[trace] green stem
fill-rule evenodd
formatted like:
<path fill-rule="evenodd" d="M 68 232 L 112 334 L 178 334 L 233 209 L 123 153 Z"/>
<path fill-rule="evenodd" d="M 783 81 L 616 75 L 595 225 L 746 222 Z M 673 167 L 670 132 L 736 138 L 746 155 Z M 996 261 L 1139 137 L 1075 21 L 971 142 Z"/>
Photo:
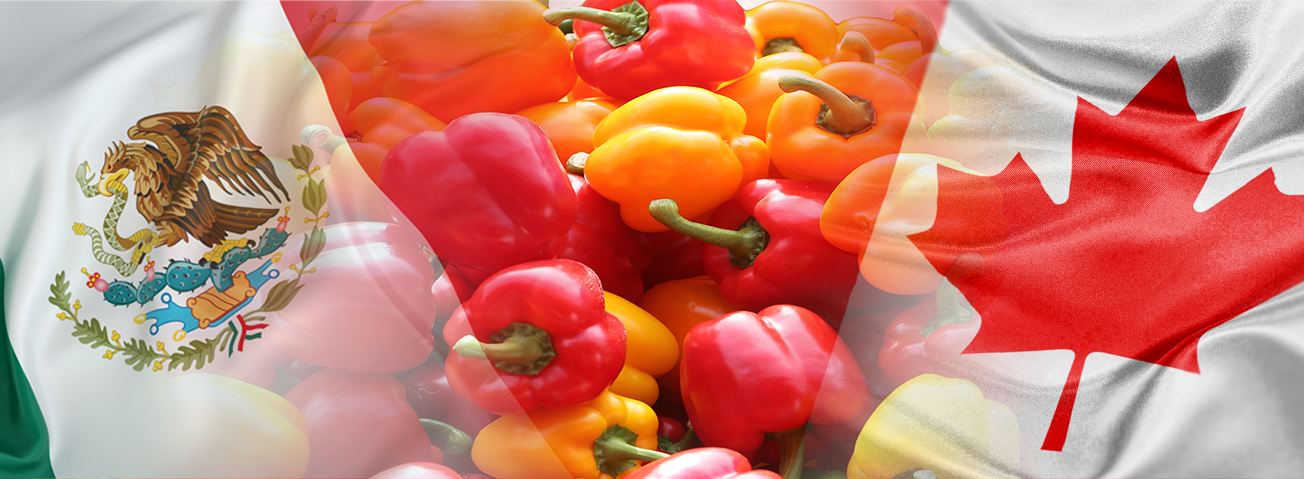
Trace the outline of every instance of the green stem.
<path fill-rule="evenodd" d="M 774 54 L 786 52 L 806 52 L 800 44 L 794 37 L 776 37 L 768 40 L 763 47 L 760 55 L 767 56 Z"/>
<path fill-rule="evenodd" d="M 778 473 L 785 479 L 800 479 L 804 460 L 804 439 L 805 425 L 798 428 L 773 434 L 773 437 L 779 445 L 780 461 Z"/>
<path fill-rule="evenodd" d="M 321 125 L 309 125 L 302 129 L 300 133 L 300 138 L 302 142 L 311 146 L 316 147 L 328 152 L 332 152 L 339 146 L 347 142 L 346 138 L 333 134 L 331 128 Z"/>
<path fill-rule="evenodd" d="M 638 447 L 633 444 L 637 439 L 637 434 L 625 427 L 618 425 L 612 425 L 593 443 L 595 460 L 600 471 L 615 477 L 635 465 L 634 461 L 655 461 L 669 456 L 669 454 L 653 450 Z"/>
<path fill-rule="evenodd" d="M 565 164 L 565 168 L 568 173 L 575 174 L 583 177 L 587 160 L 591 154 L 583 152 L 577 152 L 568 159 Z"/>
<path fill-rule="evenodd" d="M 453 455 L 467 454 L 472 446 L 473 440 L 468 434 L 446 423 L 432 419 L 420 418 L 420 422 L 432 444 L 440 448 L 443 453 Z"/>
<path fill-rule="evenodd" d="M 840 51 L 848 53 L 857 54 L 860 58 L 860 62 L 873 64 L 875 60 L 874 50 L 867 39 L 861 32 L 849 31 L 844 36 L 839 46 Z"/>
<path fill-rule="evenodd" d="M 782 75 L 777 83 L 784 92 L 790 93 L 798 91 L 804 91 L 818 97 L 824 104 L 817 119 L 817 124 L 825 130 L 848 138 L 871 128 L 876 124 L 876 113 L 871 103 L 863 98 L 853 98 L 825 82 L 809 76 L 795 75 Z"/>
<path fill-rule="evenodd" d="M 563 8 L 549 9 L 544 12 L 544 19 L 553 26 L 560 26 L 564 20 L 582 20 L 598 24 L 620 35 L 629 35 L 635 33 L 637 27 L 634 14 L 613 12 L 589 7 L 576 6 Z"/>
<path fill-rule="evenodd" d="M 453 346 L 452 351 L 464 357 L 491 360 L 496 368 L 506 372 L 525 375 L 537 375 L 557 355 L 549 334 L 543 329 L 524 323 L 514 322 L 507 327 L 495 333 L 491 338 L 495 342 L 487 343 L 479 342 L 472 334 L 462 338 Z"/>
<path fill-rule="evenodd" d="M 730 251 L 731 263 L 741 268 L 749 267 L 758 255 L 763 252 L 769 240 L 769 235 L 754 218 L 749 218 L 738 230 L 734 231 L 694 222 L 681 216 L 676 202 L 671 199 L 658 199 L 649 203 L 649 213 L 660 223 L 681 234 Z"/>

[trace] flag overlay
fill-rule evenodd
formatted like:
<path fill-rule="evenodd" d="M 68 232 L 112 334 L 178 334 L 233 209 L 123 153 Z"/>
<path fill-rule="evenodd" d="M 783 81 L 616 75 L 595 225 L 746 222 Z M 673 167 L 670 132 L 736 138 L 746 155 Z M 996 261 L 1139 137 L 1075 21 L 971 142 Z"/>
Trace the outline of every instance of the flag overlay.
<path fill-rule="evenodd" d="M 883 162 L 883 186 L 863 225 L 859 273 L 838 332 L 882 413 L 860 419 L 850 434 L 807 432 L 807 450 L 855 451 L 851 466 L 811 461 L 806 467 L 865 479 L 931 468 L 938 477 L 1285 477 L 1304 471 L 1304 417 L 1297 406 L 1304 389 L 1304 45 L 1298 39 L 1304 4 L 1296 2 L 916 2 L 936 26 L 938 49 L 910 78 L 921 92 L 897 156 Z M 410 371 L 450 351 L 443 323 L 466 315 L 441 302 L 436 277 L 478 283 L 469 267 L 460 270 L 402 214 L 403 194 L 382 194 L 374 146 L 385 134 L 361 135 L 363 115 L 342 116 L 382 74 L 405 75 L 403 59 L 363 69 L 342 45 L 366 39 L 353 31 L 407 2 L 11 2 L 0 4 L 0 145 L 0 195 L 0 477 L 366 477 L 401 463 L 432 460 L 458 467 L 476 453 L 432 452 L 407 401 L 430 391 L 412 385 Z M 922 373 L 964 379 L 980 421 L 941 414 L 960 407 L 956 389 L 906 392 Z M 809 1 L 839 22 L 856 17 L 890 17 L 903 1 Z M 567 454 L 556 452 L 506 469 L 566 476 Z M 832 385 L 847 366 L 829 363 L 819 401 L 848 401 Z M 418 130 L 441 129 L 453 119 L 431 112 Z M 947 457 L 929 468 L 899 458 L 913 454 Z M 363 410 L 382 412 L 339 421 L 323 419 Z M 876 443 L 865 438 L 875 428 L 894 439 Z M 428 111 L 470 100 L 446 97 Z M 532 435 L 545 428 L 538 420 L 523 426 Z M 476 81 L 499 86 L 502 74 Z"/>

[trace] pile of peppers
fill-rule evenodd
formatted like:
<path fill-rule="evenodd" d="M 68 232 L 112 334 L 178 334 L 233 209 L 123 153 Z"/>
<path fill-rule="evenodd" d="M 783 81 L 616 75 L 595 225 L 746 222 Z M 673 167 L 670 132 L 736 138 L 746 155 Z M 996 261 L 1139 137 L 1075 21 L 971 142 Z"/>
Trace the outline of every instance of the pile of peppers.
<path fill-rule="evenodd" d="M 553 8 L 535 1 L 409 2 L 373 19 L 347 19 L 327 1 L 289 21 L 329 95 L 338 124 L 315 127 L 307 141 L 331 168 L 326 187 L 333 203 L 351 202 L 347 220 L 322 222 L 327 239 L 294 304 L 273 313 L 256 374 L 242 376 L 291 415 L 293 462 L 275 472 L 291 476 L 455 479 L 856 478 L 1008 476 L 1018 468 L 1018 432 L 1013 413 L 965 378 L 946 378 L 938 362 L 958 357 L 981 324 L 958 292 L 933 270 L 889 274 L 891 251 L 907 239 L 878 232 L 928 219 L 912 198 L 937 165 L 964 169 L 947 158 L 901 152 L 904 142 L 947 114 L 947 85 L 970 71 L 999 63 L 994 54 L 942 51 L 929 10 L 906 3 L 890 17 L 833 18 L 810 4 L 777 0 L 746 10 L 732 0 L 589 0 L 579 7 Z M 921 85 L 931 60 L 944 72 Z M 366 193 L 353 177 L 373 183 L 384 196 Z M 966 257 L 966 242 L 956 240 L 956 257 Z"/>

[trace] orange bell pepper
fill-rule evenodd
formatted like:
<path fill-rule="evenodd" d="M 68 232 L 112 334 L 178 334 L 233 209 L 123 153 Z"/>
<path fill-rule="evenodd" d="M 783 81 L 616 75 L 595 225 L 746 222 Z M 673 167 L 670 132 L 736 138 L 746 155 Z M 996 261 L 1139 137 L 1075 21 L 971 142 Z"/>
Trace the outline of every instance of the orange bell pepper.
<path fill-rule="evenodd" d="M 657 377 L 664 375 L 675 366 L 679 358 L 679 342 L 666 325 L 638 306 L 610 292 L 604 292 L 607 312 L 615 316 L 625 327 L 627 340 L 625 364 L 615 382 L 607 389 L 612 393 L 637 400 L 647 404 L 654 404 L 658 400 L 659 392 Z"/>
<path fill-rule="evenodd" d="M 841 37 L 837 29 L 837 25 L 823 10 L 806 4 L 781 0 L 764 3 L 746 12 L 747 18 L 745 26 L 755 42 L 758 57 L 788 51 L 806 52 L 825 64 L 836 53 L 837 45 Z"/>
<path fill-rule="evenodd" d="M 654 199 L 669 198 L 677 201 L 684 217 L 698 217 L 710 211 L 734 195 L 740 185 L 765 177 L 769 170 L 769 149 L 762 140 L 742 133 L 746 118 L 744 109 L 729 98 L 695 87 L 671 87 L 658 90 L 632 100 L 614 111 L 597 125 L 592 141 L 597 146 L 587 160 L 584 173 L 592 188 L 602 195 L 620 204 L 622 219 L 631 227 L 642 232 L 658 232 L 669 230 L 648 213 L 648 204 Z"/>
<path fill-rule="evenodd" d="M 447 125 L 413 105 L 401 100 L 383 97 L 378 97 L 366 101 L 358 105 L 348 116 L 349 121 L 360 135 L 360 141 L 351 144 L 355 157 L 373 182 L 379 185 L 381 165 L 386 155 L 396 144 L 412 134 L 424 131 L 442 131 Z"/>
<path fill-rule="evenodd" d="M 528 414 L 509 415 L 501 417 L 481 430 L 472 445 L 471 456 L 476 466 L 485 473 L 497 479 L 609 479 L 633 472 L 644 462 L 669 456 L 656 451 L 658 419 L 652 409 L 644 403 L 607 392 L 585 405 L 560 409 L 540 409 Z"/>
<path fill-rule="evenodd" d="M 660 284 L 648 290 L 638 305 L 662 322 L 673 335 L 676 342 L 676 351 L 681 351 L 685 336 L 694 326 L 738 310 L 727 302 L 721 295 L 718 284 L 708 276 L 668 281 Z M 682 404 L 679 367 L 680 369 L 678 353 L 673 367 L 666 373 L 658 377 L 657 381 L 662 391 L 662 401 L 674 404 Z"/>
<path fill-rule="evenodd" d="M 564 161 L 579 152 L 590 153 L 594 150 L 593 133 L 599 123 L 618 106 L 606 100 L 594 99 L 547 103 L 523 110 L 517 114 L 533 121 L 541 127 L 555 148 L 559 159 Z"/>
<path fill-rule="evenodd" d="M 362 102 L 376 96 L 376 92 L 372 87 L 371 77 L 372 71 L 380 61 L 376 48 L 369 43 L 368 38 L 373 22 L 336 22 L 336 7 L 330 7 L 318 14 L 318 8 L 313 8 L 309 13 L 311 21 L 307 31 L 296 33 L 308 57 L 329 57 L 337 60 L 348 70 L 351 83 L 350 94 L 345 112 L 350 111 Z M 335 100 L 335 91 L 331 91 L 333 104 Z M 345 133 L 351 133 L 351 129 L 345 127 Z M 337 114 L 337 119 L 344 116 Z"/>
<path fill-rule="evenodd" d="M 562 99 L 575 84 L 576 75 L 571 59 L 570 48 L 562 32 L 543 20 L 544 5 L 533 1 L 483 1 L 415 2 L 400 6 L 376 21 L 370 31 L 369 41 L 392 71 L 383 84 L 383 95 L 411 102 L 442 121 L 450 122 L 455 118 L 472 112 L 493 112 L 512 113 L 531 106 Z"/>
<path fill-rule="evenodd" d="M 767 127 L 774 165 L 786 177 L 794 179 L 817 179 L 836 183 L 861 164 L 884 155 L 897 153 L 908 129 L 918 126 L 913 114 L 917 93 L 916 88 L 902 76 L 885 68 L 860 62 L 840 62 L 824 67 L 814 78 L 794 75 L 782 78 L 779 86 L 790 92 L 779 99 L 772 110 Z"/>
<path fill-rule="evenodd" d="M 744 109 L 747 119 L 743 132 L 748 135 L 764 138 L 766 134 L 766 126 L 771 108 L 777 99 L 784 93 L 778 86 L 778 78 L 784 74 L 803 73 L 813 75 L 823 67 L 820 61 L 811 55 L 800 52 L 782 52 L 766 56 L 756 61 L 752 69 L 747 75 L 720 88 L 717 93 L 735 100 Z"/>

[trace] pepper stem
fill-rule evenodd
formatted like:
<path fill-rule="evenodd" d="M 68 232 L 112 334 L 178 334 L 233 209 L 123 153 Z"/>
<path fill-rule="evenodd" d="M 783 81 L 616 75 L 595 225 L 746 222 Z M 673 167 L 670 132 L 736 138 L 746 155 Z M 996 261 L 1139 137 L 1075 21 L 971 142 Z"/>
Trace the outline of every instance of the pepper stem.
<path fill-rule="evenodd" d="M 583 20 L 601 25 L 606 38 L 613 48 L 622 46 L 638 40 L 646 34 L 648 27 L 648 11 L 635 0 L 609 11 L 583 6 L 547 9 L 543 15 L 546 22 L 559 27 L 564 20 Z"/>
<path fill-rule="evenodd" d="M 584 169 L 590 154 L 585 152 L 577 152 L 570 157 L 565 163 L 565 168 L 568 173 L 575 174 L 580 176 L 584 176 Z"/>
<path fill-rule="evenodd" d="M 767 40 L 762 49 L 761 56 L 768 56 L 774 54 L 786 52 L 804 52 L 805 50 L 795 38 L 791 37 L 778 37 Z"/>
<path fill-rule="evenodd" d="M 867 39 L 862 33 L 854 31 L 849 31 L 844 36 L 839 46 L 840 52 L 859 55 L 861 62 L 874 64 L 875 58 L 873 48 Z"/>
<path fill-rule="evenodd" d="M 542 329 L 529 324 L 514 322 L 507 327 L 493 334 L 491 340 L 496 342 L 487 343 L 481 342 L 471 335 L 461 338 L 452 348 L 453 352 L 465 357 L 491 360 L 496 368 L 506 372 L 525 375 L 537 375 L 557 355 L 549 334 Z"/>
<path fill-rule="evenodd" d="M 920 469 L 918 470 L 910 470 L 897 475 L 892 479 L 938 479 L 934 471 L 926 469 Z"/>
<path fill-rule="evenodd" d="M 446 423 L 432 419 L 424 418 L 418 418 L 432 444 L 440 448 L 443 453 L 453 455 L 459 455 L 469 453 L 473 440 L 468 434 Z"/>
<path fill-rule="evenodd" d="M 849 96 L 827 83 L 812 77 L 803 75 L 782 75 L 778 81 L 779 88 L 788 93 L 803 91 L 814 95 L 824 102 L 817 119 L 817 124 L 826 131 L 848 138 L 868 130 L 876 125 L 876 111 L 867 99 Z"/>
<path fill-rule="evenodd" d="M 804 441 L 805 425 L 794 429 L 772 434 L 779 446 L 780 460 L 778 472 L 784 479 L 800 479 L 804 460 Z"/>
<path fill-rule="evenodd" d="M 594 457 L 599 470 L 614 477 L 618 476 L 626 470 L 636 465 L 635 461 L 655 461 L 669 456 L 669 454 L 653 450 L 641 448 L 633 445 L 639 436 L 629 429 L 617 424 L 607 428 L 598 439 L 594 441 Z"/>
<path fill-rule="evenodd" d="M 658 199 L 649 203 L 649 212 L 658 222 L 683 235 L 729 250 L 731 263 L 740 268 L 745 268 L 752 265 L 758 255 L 763 252 L 769 240 L 769 235 L 754 218 L 750 218 L 734 231 L 694 222 L 683 217 L 679 213 L 678 203 L 671 199 Z"/>
<path fill-rule="evenodd" d="M 932 53 L 938 47 L 938 38 L 936 29 L 929 15 L 917 5 L 908 4 L 900 7 L 894 11 L 893 22 L 897 23 L 908 28 L 915 33 L 919 40 L 922 54 Z"/>

